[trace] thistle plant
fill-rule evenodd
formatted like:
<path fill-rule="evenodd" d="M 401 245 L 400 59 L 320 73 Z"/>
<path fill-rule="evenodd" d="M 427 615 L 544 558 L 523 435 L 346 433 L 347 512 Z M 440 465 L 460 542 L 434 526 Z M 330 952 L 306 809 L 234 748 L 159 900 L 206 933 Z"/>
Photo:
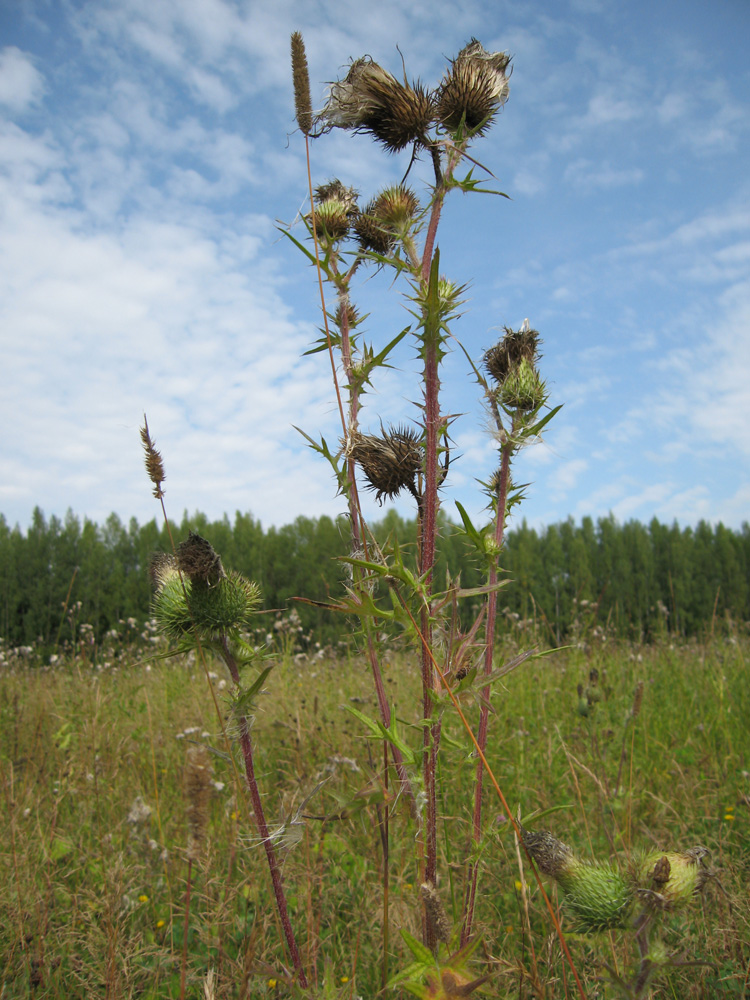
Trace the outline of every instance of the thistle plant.
<path fill-rule="evenodd" d="M 521 496 L 510 484 L 511 457 L 538 434 L 555 411 L 544 412 L 548 396 L 537 370 L 539 335 L 526 324 L 518 331 L 508 330 L 479 366 L 469 359 L 491 415 L 500 463 L 489 479 L 491 522 L 478 531 L 464 508 L 458 505 L 465 533 L 486 573 L 486 585 L 471 594 L 451 579 L 442 590 L 434 576 L 442 492 L 449 484 L 451 417 L 442 411 L 440 367 L 453 339 L 452 326 L 461 311 L 463 286 L 443 276 L 436 240 L 444 202 L 450 191 L 479 192 L 473 146 L 492 125 L 508 96 L 509 54 L 488 52 L 473 38 L 450 63 L 436 88 L 397 79 L 368 56 L 354 60 L 344 78 L 332 84 L 323 110 L 313 115 L 301 37 L 292 36 L 292 62 L 298 123 L 307 145 L 310 210 L 301 220 L 310 242 L 285 233 L 318 269 L 324 333 L 312 350 L 329 354 L 341 423 L 339 448 L 305 434 L 311 446 L 331 463 L 339 491 L 347 498 L 351 528 L 351 583 L 348 597 L 333 605 L 340 611 L 359 616 L 378 694 L 381 730 L 400 778 L 418 805 L 420 872 L 424 885 L 438 885 L 438 819 L 437 770 L 449 675 L 477 693 L 480 704 L 471 855 L 477 857 L 482 837 L 482 794 L 491 684 L 507 671 L 493 670 L 498 589 L 507 581 L 500 579 L 499 562 L 508 510 Z M 434 179 L 421 196 L 403 182 L 377 191 L 361 206 L 356 192 L 338 177 L 312 189 L 309 139 L 334 129 L 368 134 L 388 152 L 428 158 Z M 407 765 L 402 743 L 394 737 L 372 632 L 384 622 L 405 627 L 417 652 L 422 683 L 422 740 L 408 759 L 421 765 L 418 775 Z M 410 337 L 421 363 L 421 402 L 413 425 L 393 427 L 381 422 L 379 433 L 361 429 L 362 397 L 380 369 L 387 366 L 398 343 Z M 390 270 L 401 287 L 413 322 L 380 349 L 365 342 L 353 296 L 353 280 L 359 271 L 374 267 Z M 408 567 L 396 540 L 382 549 L 369 532 L 359 503 L 360 479 L 380 502 L 409 495 L 415 504 L 418 527 L 416 572 Z M 468 865 L 461 944 L 468 945 L 471 935 L 479 866 L 472 862 Z M 467 595 L 483 599 L 480 613 L 462 631 L 460 603 Z M 434 951 L 438 938 L 425 901 L 423 917 L 423 944 Z M 379 603 L 373 585 L 380 580 L 391 595 Z"/>

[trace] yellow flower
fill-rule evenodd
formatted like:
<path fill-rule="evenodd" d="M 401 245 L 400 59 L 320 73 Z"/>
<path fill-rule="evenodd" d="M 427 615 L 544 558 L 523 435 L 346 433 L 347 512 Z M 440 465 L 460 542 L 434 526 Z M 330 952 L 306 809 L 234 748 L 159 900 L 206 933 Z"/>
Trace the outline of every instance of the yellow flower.
<path fill-rule="evenodd" d="M 520 892 L 523 888 L 522 882 L 518 880 L 516 880 L 514 884 L 516 891 Z"/>
<path fill-rule="evenodd" d="M 340 977 L 340 982 L 343 984 L 347 983 L 349 981 L 349 977 L 347 976 L 344 976 Z"/>
<path fill-rule="evenodd" d="M 164 927 L 166 922 L 162 919 L 158 921 L 157 920 L 156 927 L 158 929 L 160 929 Z"/>
<path fill-rule="evenodd" d="M 272 989 L 276 987 L 277 983 L 277 979 L 269 979 L 267 982 L 268 987 Z"/>
<path fill-rule="evenodd" d="M 144 894 L 142 894 L 138 896 L 138 901 L 145 904 L 149 901 L 149 897 Z"/>

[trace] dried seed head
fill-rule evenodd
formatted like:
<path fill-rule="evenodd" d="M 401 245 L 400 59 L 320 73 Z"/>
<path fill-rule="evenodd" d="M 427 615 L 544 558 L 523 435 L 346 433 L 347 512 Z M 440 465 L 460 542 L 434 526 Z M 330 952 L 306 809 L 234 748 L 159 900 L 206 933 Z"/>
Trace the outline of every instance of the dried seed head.
<path fill-rule="evenodd" d="M 547 831 L 528 831 L 521 827 L 522 839 L 524 846 L 535 863 L 540 872 L 557 880 L 569 867 L 575 859 L 574 853 L 570 847 Z"/>
<path fill-rule="evenodd" d="M 523 359 L 533 365 L 538 359 L 539 333 L 525 325 L 520 330 L 515 331 L 508 327 L 504 328 L 505 335 L 500 342 L 484 354 L 484 365 L 489 374 L 498 384 L 502 384 L 513 369 L 517 367 Z"/>
<path fill-rule="evenodd" d="M 385 257 L 390 254 L 396 244 L 396 235 L 392 230 L 386 227 L 382 220 L 373 214 L 374 202 L 371 202 L 364 211 L 357 215 L 354 221 L 354 230 L 356 234 L 361 248 L 366 251 L 371 251 Z"/>
<path fill-rule="evenodd" d="M 451 934 L 451 924 L 442 901 L 433 883 L 428 881 L 420 885 L 420 891 L 428 919 L 438 940 L 448 944 Z"/>
<path fill-rule="evenodd" d="M 193 584 L 200 583 L 211 586 L 226 577 L 220 558 L 208 541 L 196 533 L 191 531 L 187 539 L 180 544 L 177 549 L 177 562 L 180 570 Z"/>
<path fill-rule="evenodd" d="M 377 219 L 381 220 L 385 227 L 394 231 L 402 231 L 410 224 L 420 210 L 419 201 L 415 193 L 410 189 L 402 185 L 397 185 L 387 188 L 381 192 L 371 204 L 370 211 Z"/>
<path fill-rule="evenodd" d="M 329 200 L 334 200 L 343 204 L 348 214 L 353 215 L 358 211 L 358 192 L 352 187 L 346 187 L 339 179 L 335 178 L 325 184 L 318 186 L 315 190 L 314 199 L 317 206 Z"/>
<path fill-rule="evenodd" d="M 188 839 L 187 856 L 192 861 L 198 861 L 205 840 L 210 802 L 212 769 L 210 754 L 207 748 L 201 744 L 188 747 L 186 764 L 183 775 L 185 797 L 187 801 L 186 808 L 189 835 Z"/>
<path fill-rule="evenodd" d="M 303 38 L 300 32 L 294 32 L 291 36 L 291 54 L 293 81 L 296 120 L 300 129 L 306 136 L 311 133 L 313 122 L 313 116 L 310 92 L 309 74 Z"/>
<path fill-rule="evenodd" d="M 476 39 L 472 40 L 452 62 L 450 71 L 443 80 L 436 97 L 436 118 L 447 131 L 454 133 L 462 128 L 470 135 L 481 135 L 491 124 L 497 111 L 507 100 L 509 93 L 508 78 L 506 73 L 511 57 L 505 52 L 488 53 Z"/>
<path fill-rule="evenodd" d="M 380 437 L 357 434 L 350 444 L 350 455 L 362 470 L 367 480 L 367 487 L 374 491 L 378 502 L 382 503 L 384 496 L 392 500 L 404 487 L 417 499 L 416 479 L 422 467 L 423 457 L 418 435 L 410 428 L 396 428 L 383 433 Z"/>
<path fill-rule="evenodd" d="M 140 430 L 140 434 L 145 453 L 145 464 L 149 478 L 154 485 L 153 495 L 157 499 L 161 499 L 164 495 L 161 485 L 166 478 L 164 470 L 162 456 L 156 449 L 150 435 L 146 418 L 144 413 L 144 425 Z"/>
<path fill-rule="evenodd" d="M 401 84 L 388 72 L 367 56 L 353 62 L 345 79 L 331 84 L 329 99 L 321 115 L 324 126 L 370 132 L 392 152 L 398 151 L 415 141 L 424 141 L 426 132 L 433 118 L 433 97 L 417 83 L 412 86 Z"/>

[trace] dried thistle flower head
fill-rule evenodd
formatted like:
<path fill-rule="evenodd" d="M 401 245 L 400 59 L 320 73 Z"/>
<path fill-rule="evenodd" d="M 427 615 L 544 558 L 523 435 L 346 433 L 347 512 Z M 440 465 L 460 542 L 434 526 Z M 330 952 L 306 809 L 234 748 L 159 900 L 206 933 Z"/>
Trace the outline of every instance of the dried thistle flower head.
<path fill-rule="evenodd" d="M 424 141 L 433 116 L 433 103 L 431 95 L 417 82 L 412 86 L 402 84 L 369 57 L 362 57 L 352 63 L 345 79 L 331 84 L 328 102 L 321 115 L 324 126 L 371 132 L 390 152 L 396 152 L 416 141 Z"/>
<path fill-rule="evenodd" d="M 333 200 L 343 204 L 348 214 L 353 215 L 358 211 L 358 192 L 352 187 L 345 186 L 339 179 L 335 178 L 330 181 L 316 188 L 314 194 L 314 201 L 317 206 L 329 200 Z"/>
<path fill-rule="evenodd" d="M 504 52 L 488 53 L 478 40 L 472 39 L 452 62 L 450 71 L 441 83 L 436 100 L 436 118 L 447 131 L 454 133 L 461 129 L 470 135 L 480 135 L 490 126 L 498 110 L 507 100 L 509 93 L 508 77 L 506 71 L 510 62 L 510 56 Z"/>
<path fill-rule="evenodd" d="M 206 837 L 211 789 L 212 770 L 210 753 L 206 747 L 201 745 L 191 745 L 187 751 L 187 757 L 183 777 L 188 827 L 188 837 L 187 856 L 192 861 L 198 861 Z"/>
<path fill-rule="evenodd" d="M 539 335 L 538 331 L 531 329 L 526 321 L 518 332 L 505 326 L 503 338 L 493 347 L 486 352 L 483 359 L 486 370 L 495 381 L 501 385 L 513 370 L 524 360 L 534 365 L 539 357 Z"/>
<path fill-rule="evenodd" d="M 177 563 L 182 573 L 194 583 L 203 583 L 210 586 L 215 584 L 226 576 L 219 556 L 208 541 L 196 533 L 190 531 L 187 539 L 180 544 L 177 549 Z"/>
<path fill-rule="evenodd" d="M 154 485 L 153 495 L 156 499 L 160 499 L 164 496 L 164 492 L 161 486 L 166 477 L 164 470 L 162 456 L 156 449 L 150 435 L 145 414 L 144 415 L 144 425 L 140 430 L 140 434 L 145 453 L 145 464 L 149 478 Z"/>
<path fill-rule="evenodd" d="M 419 501 L 416 483 L 417 477 L 422 468 L 423 456 L 418 434 L 409 428 L 393 428 L 379 436 L 357 434 L 351 442 L 349 454 L 362 470 L 367 480 L 367 486 L 376 493 L 376 499 L 380 504 L 385 497 L 393 499 L 404 487 Z"/>
<path fill-rule="evenodd" d="M 418 198 L 412 190 L 402 185 L 397 185 L 385 189 L 371 201 L 355 219 L 354 228 L 362 248 L 385 256 L 391 252 L 399 235 L 405 235 L 420 209 Z"/>
<path fill-rule="evenodd" d="M 303 37 L 299 31 L 291 34 L 291 56 L 296 120 L 300 129 L 306 136 L 310 134 L 313 124 L 313 116 L 310 92 L 309 74 Z"/>

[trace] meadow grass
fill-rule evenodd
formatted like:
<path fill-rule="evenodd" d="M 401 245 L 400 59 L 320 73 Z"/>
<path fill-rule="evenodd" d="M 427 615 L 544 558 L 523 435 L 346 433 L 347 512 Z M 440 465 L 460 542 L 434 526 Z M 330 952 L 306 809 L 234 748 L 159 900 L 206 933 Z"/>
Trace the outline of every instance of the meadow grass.
<path fill-rule="evenodd" d="M 176 997 L 180 995 L 188 834 L 182 776 L 188 747 L 196 742 L 215 746 L 209 825 L 202 862 L 193 868 L 187 939 L 187 996 L 292 996 L 267 870 L 249 814 L 248 800 L 218 725 L 209 682 L 227 718 L 223 666 L 211 662 L 211 680 L 196 660 L 140 661 L 132 650 L 106 667 L 71 656 L 50 668 L 9 656 L 0 673 L 0 756 L 3 776 L 0 997 Z M 487 756 L 514 811 L 553 810 L 538 824 L 556 832 L 583 857 L 603 859 L 641 848 L 685 850 L 700 843 L 709 848 L 717 875 L 691 907 L 665 919 L 670 949 L 714 965 L 671 969 L 653 985 L 653 998 L 746 996 L 750 958 L 750 700 L 746 641 L 731 638 L 645 647 L 603 644 L 564 650 L 520 666 L 494 695 Z M 320 995 L 373 997 L 381 986 L 383 898 L 382 883 L 384 818 L 389 814 L 389 975 L 411 961 L 398 930 L 421 933 L 420 902 L 409 803 L 383 784 L 382 747 L 346 709 L 378 714 L 365 661 L 286 657 L 271 672 L 253 724 L 257 772 L 283 864 L 288 902 L 305 965 Z M 523 871 L 512 831 L 491 789 L 484 792 L 491 830 L 482 843 L 476 930 L 481 936 L 476 975 L 490 970 L 489 996 L 570 998 L 576 995 L 534 880 Z M 451 920 L 460 920 L 471 825 L 474 764 L 452 708 L 445 713 L 441 759 L 440 890 Z M 562 907 L 563 926 L 589 998 L 615 995 L 603 979 L 603 962 L 621 973 L 633 959 L 628 933 L 577 936 Z M 406 739 L 418 744 L 420 672 L 414 657 L 402 652 L 385 661 L 385 684 Z M 632 718 L 638 682 L 644 685 L 641 710 Z M 470 700 L 463 707 L 474 722 L 478 710 Z"/>

